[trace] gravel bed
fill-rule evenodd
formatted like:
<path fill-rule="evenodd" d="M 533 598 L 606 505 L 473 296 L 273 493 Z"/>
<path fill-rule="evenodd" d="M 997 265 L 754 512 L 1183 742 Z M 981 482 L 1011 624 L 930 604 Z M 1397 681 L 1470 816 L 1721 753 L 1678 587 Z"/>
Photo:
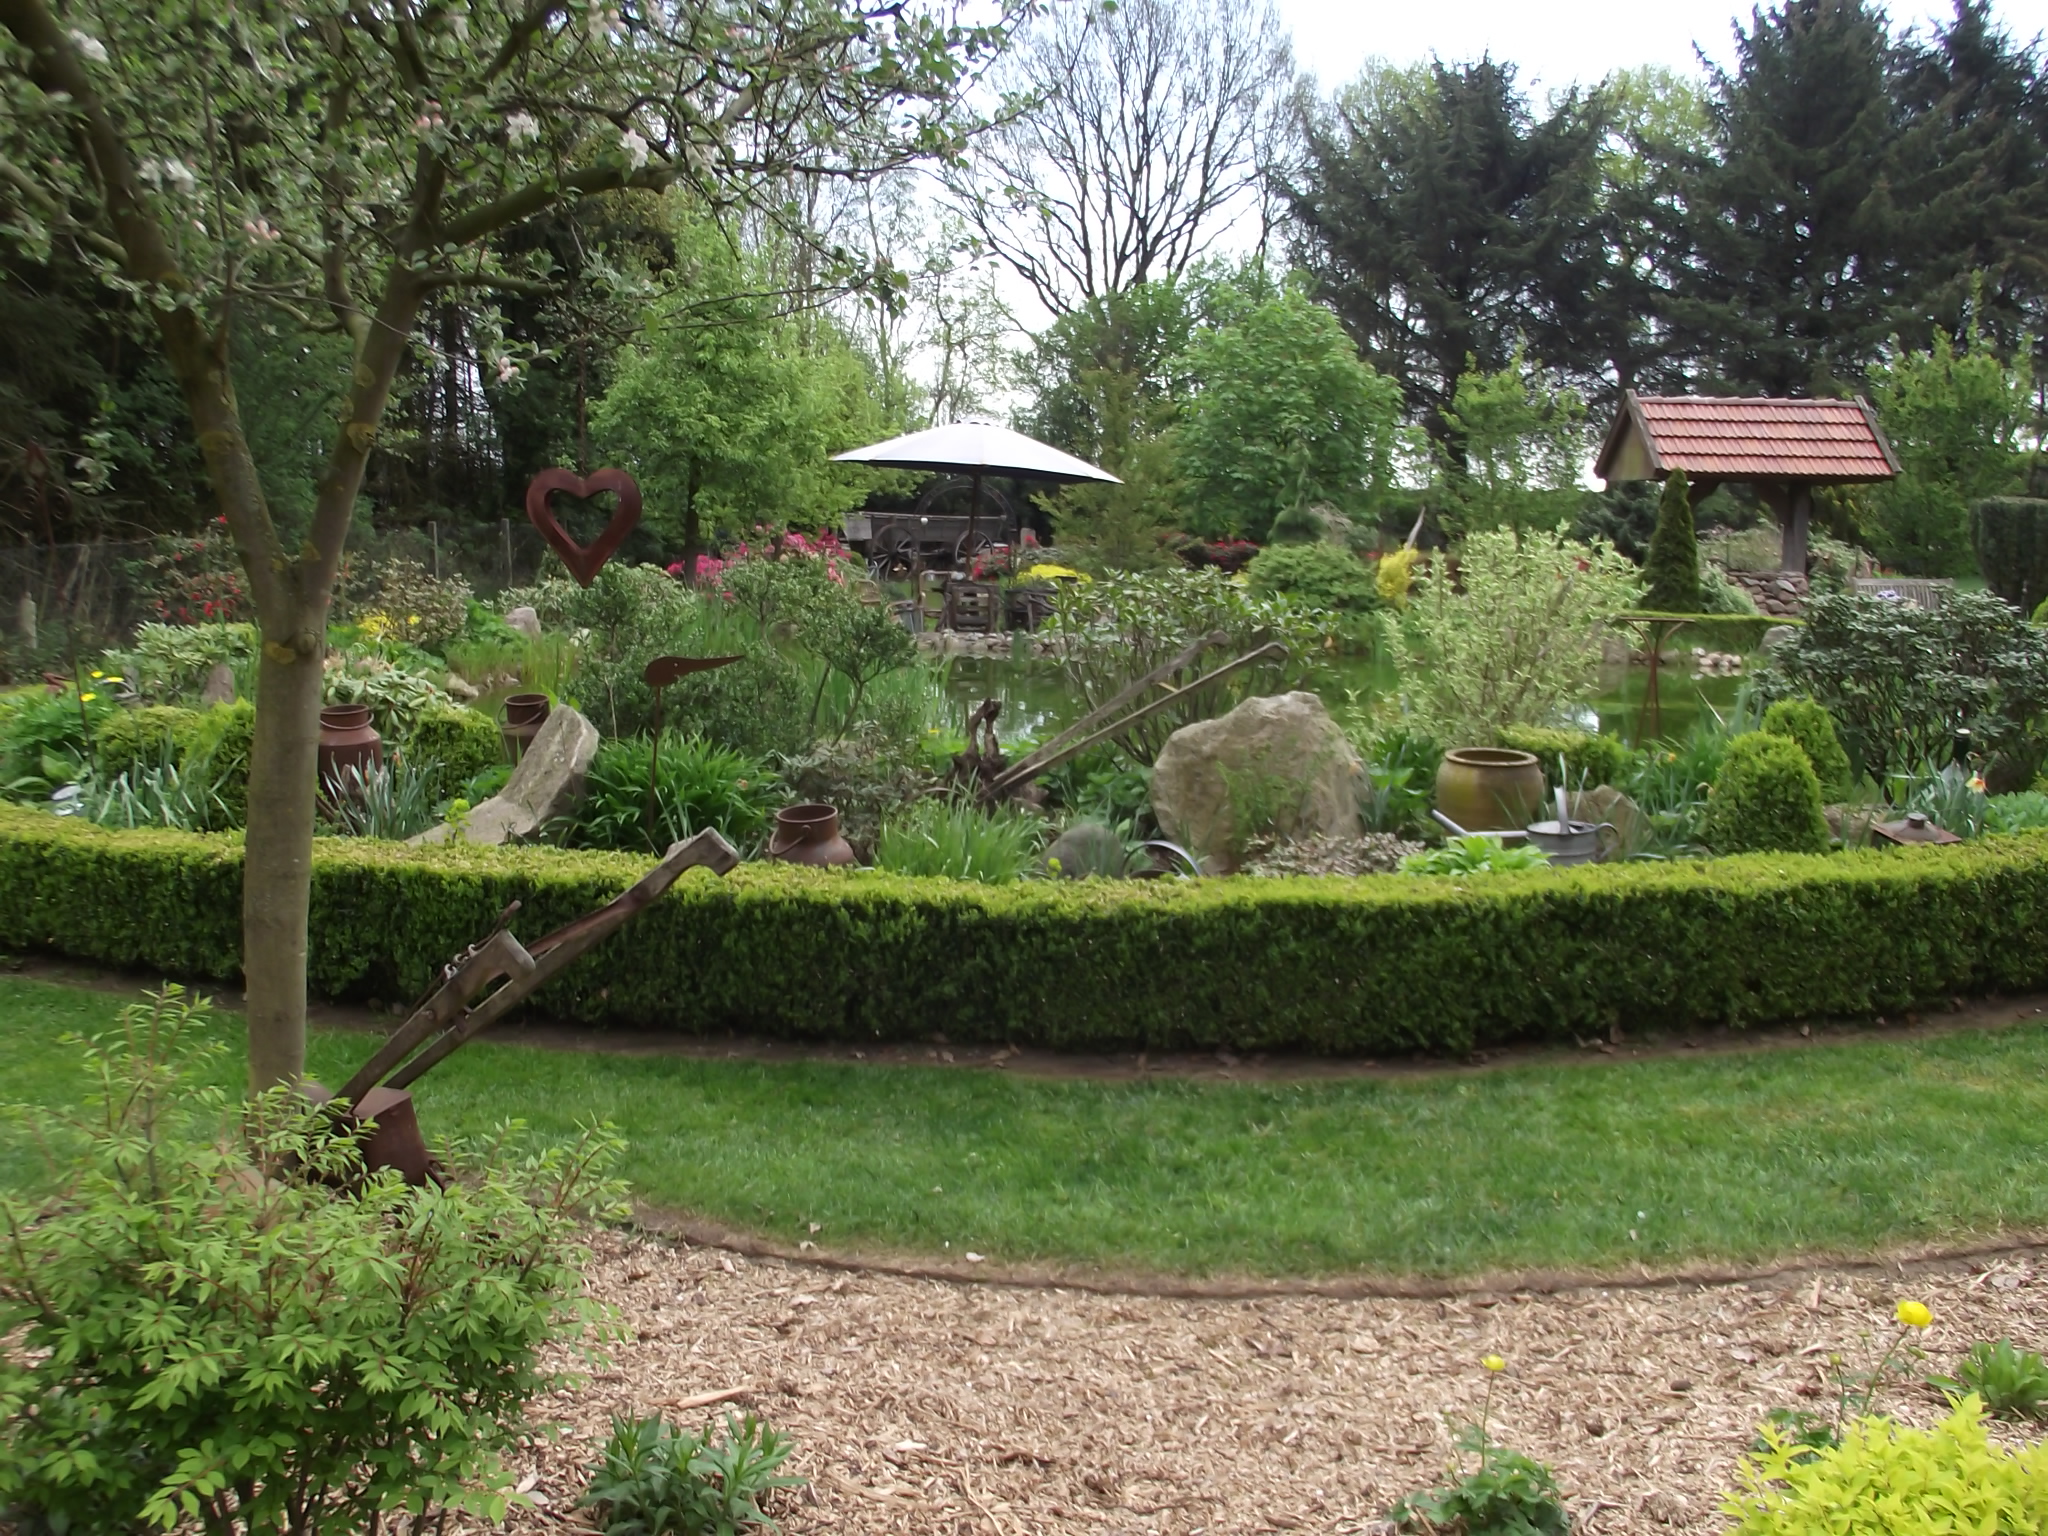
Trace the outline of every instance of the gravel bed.
<path fill-rule="evenodd" d="M 1936 1313 L 1916 1375 L 1949 1368 L 1974 1340 L 2003 1336 L 2040 1348 L 2048 1311 L 2048 1253 L 1916 1264 L 1903 1271 L 1822 1268 L 1735 1284 L 1468 1295 L 1444 1301 L 1275 1297 L 1228 1301 L 1108 1295 L 839 1272 L 625 1233 L 599 1235 L 589 1287 L 617 1308 L 631 1336 L 584 1388 L 541 1401 L 536 1420 L 559 1422 L 555 1437 L 537 1436 L 518 1467 L 534 1508 L 514 1512 L 510 1531 L 582 1531 L 575 1504 L 611 1416 L 663 1411 L 691 1423 L 731 1408 L 758 1412 L 797 1440 L 791 1468 L 810 1483 L 770 1508 L 789 1533 L 1136 1533 L 1369 1532 L 1398 1496 L 1436 1481 L 1453 1455 L 1450 1422 L 1475 1418 L 1488 1385 L 1482 1355 L 1506 1357 L 1491 1409 L 1497 1439 L 1551 1463 L 1569 1500 L 1576 1532 L 1717 1532 L 1719 1497 L 1763 1413 L 1777 1406 L 1833 1407 L 1829 1355 L 1867 1368 L 1890 1340 L 1895 1300 L 1915 1295 Z M 1896 1386 L 1878 1404 L 1903 1420 L 1932 1422 L 1944 1406 L 1929 1388 Z"/>

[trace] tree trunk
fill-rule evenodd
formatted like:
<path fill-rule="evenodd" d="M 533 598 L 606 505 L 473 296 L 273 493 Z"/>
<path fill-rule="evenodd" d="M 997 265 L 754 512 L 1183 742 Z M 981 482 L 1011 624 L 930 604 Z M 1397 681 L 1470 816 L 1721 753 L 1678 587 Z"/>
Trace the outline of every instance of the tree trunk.
<path fill-rule="evenodd" d="M 303 658 L 287 648 L 276 648 L 266 642 L 259 662 L 258 701 L 248 790 L 242 928 L 251 1087 L 294 1081 L 304 1069 L 312 831 L 315 817 L 318 710 L 321 709 L 322 657 Z M 320 603 L 320 630 L 324 631 L 325 602 Z M 277 649 L 287 649 L 289 661 L 279 659 Z"/>

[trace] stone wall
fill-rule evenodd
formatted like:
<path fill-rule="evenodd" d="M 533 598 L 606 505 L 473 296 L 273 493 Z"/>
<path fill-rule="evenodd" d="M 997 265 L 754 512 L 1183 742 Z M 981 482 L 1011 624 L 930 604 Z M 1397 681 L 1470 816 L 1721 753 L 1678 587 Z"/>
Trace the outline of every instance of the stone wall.
<path fill-rule="evenodd" d="M 1808 578 L 1803 574 L 1783 571 L 1765 572 L 1723 570 L 1724 574 L 1753 600 L 1762 613 L 1775 617 L 1797 617 L 1801 614 L 1808 591 Z"/>

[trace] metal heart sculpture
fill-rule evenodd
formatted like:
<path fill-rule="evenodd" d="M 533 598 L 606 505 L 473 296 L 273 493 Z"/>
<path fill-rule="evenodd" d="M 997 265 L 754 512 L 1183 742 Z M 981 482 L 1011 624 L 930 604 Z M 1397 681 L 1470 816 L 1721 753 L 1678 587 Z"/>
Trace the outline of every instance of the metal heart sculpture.
<path fill-rule="evenodd" d="M 641 519 L 642 507 L 641 493 L 632 475 L 618 469 L 600 469 L 586 478 L 560 467 L 543 470 L 531 480 L 525 496 L 526 515 L 582 587 L 587 587 Z M 548 501 L 552 494 L 559 491 L 584 500 L 605 490 L 615 493 L 618 505 L 606 527 L 588 547 L 577 544 L 559 524 Z"/>

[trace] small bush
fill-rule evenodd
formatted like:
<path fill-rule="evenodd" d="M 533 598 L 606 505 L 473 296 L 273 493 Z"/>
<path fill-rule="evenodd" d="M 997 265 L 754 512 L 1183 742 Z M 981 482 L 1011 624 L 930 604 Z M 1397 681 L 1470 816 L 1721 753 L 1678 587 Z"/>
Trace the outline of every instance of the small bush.
<path fill-rule="evenodd" d="M 1000 885 L 1020 879 L 1033 861 L 1043 827 L 1038 818 L 1009 807 L 986 812 L 966 800 L 927 799 L 885 825 L 876 846 L 877 866 L 895 874 L 940 877 Z"/>
<path fill-rule="evenodd" d="M 565 1381 L 542 1361 L 544 1350 L 577 1345 L 600 1313 L 585 1297 L 575 1221 L 621 1207 L 622 1188 L 608 1177 L 619 1144 L 600 1130 L 573 1147 L 524 1156 L 509 1130 L 484 1145 L 447 1149 L 459 1176 L 445 1189 L 409 1189 L 393 1171 L 366 1176 L 353 1142 L 333 1136 L 326 1114 L 286 1086 L 248 1103 L 218 1088 L 225 1044 L 204 1007 L 170 989 L 86 1049 L 95 1098 L 76 1125 L 53 1127 L 47 1105 L 16 1110 L 48 1147 L 56 1193 L 41 1202 L 3 1201 L 11 1240 L 0 1253 L 0 1329 L 14 1345 L 0 1355 L 0 1507 L 53 1531 L 204 1530 L 226 1536 L 375 1529 L 381 1516 L 405 1509 L 430 1528 L 437 1508 L 502 1520 L 510 1492 L 504 1458 L 522 1432 L 525 1403 Z"/>
<path fill-rule="evenodd" d="M 443 707 L 426 710 L 418 719 L 405 745 L 405 759 L 427 779 L 431 796 L 437 800 L 448 799 L 479 774 L 503 761 L 504 743 L 497 723 L 477 710 L 459 707 Z"/>
<path fill-rule="evenodd" d="M 1510 726 L 1500 733 L 1499 745 L 1533 754 L 1544 767 L 1547 787 L 1554 792 L 1559 786 L 1570 790 L 1622 783 L 1636 756 L 1620 738 L 1580 731 L 1527 726 Z M 1559 757 L 1563 758 L 1565 780 L 1559 780 Z"/>
<path fill-rule="evenodd" d="M 2048 599 L 2048 500 L 2018 497 L 1999 497 L 1978 502 L 1971 512 L 1972 537 L 1978 566 L 1990 590 L 2029 615 Z"/>
<path fill-rule="evenodd" d="M 789 1439 L 751 1416 L 727 1416 L 722 1432 L 691 1433 L 670 1425 L 659 1416 L 637 1421 L 615 1420 L 582 1506 L 593 1510 L 602 1536 L 737 1536 L 749 1530 L 775 1531 L 776 1527 L 762 1509 L 762 1501 L 778 1490 L 802 1486 L 805 1480 L 777 1472 L 793 1449 Z"/>
<path fill-rule="evenodd" d="M 1247 582 L 1255 595 L 1282 595 L 1314 607 L 1345 613 L 1366 613 L 1383 606 L 1373 571 L 1349 551 L 1324 542 L 1298 544 L 1275 544 L 1262 551 L 1246 568 Z"/>
<path fill-rule="evenodd" d="M 1984 828 L 1987 832 L 2008 833 L 2048 828 L 2048 794 L 2040 791 L 2023 791 L 2012 794 L 1990 797 L 1985 805 Z"/>
<path fill-rule="evenodd" d="M 58 787 L 76 779 L 86 766 L 94 738 L 101 723 L 120 709 L 103 693 L 88 688 L 85 695 L 37 693 L 0 715 L 0 795 L 15 799 L 44 800 Z"/>
<path fill-rule="evenodd" d="M 1929 1383 L 1959 1399 L 1974 1393 L 1995 1416 L 2011 1419 L 2048 1419 L 2048 1363 L 2036 1351 L 2016 1349 L 2008 1338 L 1976 1343 L 1959 1363 L 1954 1377 L 1932 1377 Z"/>
<path fill-rule="evenodd" d="M 1746 733 L 1730 743 L 1707 803 L 1703 831 L 1707 844 L 1718 853 L 1767 852 L 1823 852 L 1830 842 L 1818 780 L 1804 751 L 1790 738 L 1759 732 Z"/>
<path fill-rule="evenodd" d="M 1420 876 L 1450 876 L 1530 870 L 1548 867 L 1548 855 L 1531 844 L 1507 845 L 1499 839 L 1471 835 L 1449 839 L 1441 847 L 1406 856 L 1400 862 L 1400 872 Z"/>
<path fill-rule="evenodd" d="M 1764 732 L 1795 741 L 1805 753 L 1825 796 L 1832 799 L 1848 790 L 1851 775 L 1849 759 L 1837 736 L 1832 718 L 1824 707 L 1809 698 L 1779 699 L 1769 705 L 1763 716 L 1761 728 Z"/>
<path fill-rule="evenodd" d="M 1643 568 L 1647 589 L 1641 603 L 1646 610 L 1669 613 L 1700 612 L 1700 557 L 1687 479 L 1683 471 L 1674 470 L 1666 480 L 1659 501 L 1657 520 Z"/>
<path fill-rule="evenodd" d="M 98 723 L 92 738 L 93 767 L 100 776 L 111 779 L 141 765 L 155 765 L 168 758 L 173 762 L 183 755 L 202 717 L 199 711 L 175 706 L 149 706 L 112 713 Z"/>
<path fill-rule="evenodd" d="M 603 742 L 591 762 L 583 803 L 564 835 L 570 846 L 656 852 L 706 829 L 714 829 L 744 851 L 762 841 L 772 809 L 787 798 L 776 775 L 762 762 L 696 737 L 663 735 L 657 765 L 651 738 L 639 737 Z M 657 773 L 650 821 L 649 773 Z"/>
<path fill-rule="evenodd" d="M 1412 546 L 1404 546 L 1383 555 L 1377 564 L 1375 572 L 1375 589 L 1382 605 L 1395 608 L 1406 607 L 1412 582 L 1414 568 L 1421 552 Z"/>
<path fill-rule="evenodd" d="M 204 773 L 213 786 L 234 826 L 246 824 L 249 767 L 255 726 L 255 705 L 245 699 L 218 706 L 201 714 L 190 733 L 180 767 L 187 773 Z"/>
<path fill-rule="evenodd" d="M 1818 1448 L 1765 1426 L 1766 1450 L 1751 1455 L 1738 1465 L 1739 1490 L 1723 1499 L 1723 1512 L 1735 1521 L 1728 1536 L 1837 1536 L 1837 1532 L 1909 1536 L 1954 1532 L 2031 1532 L 2048 1528 L 2048 1446 L 2034 1445 L 2016 1452 L 1991 1444 L 1983 1424 L 1983 1403 L 1972 1395 L 1957 1405 L 1947 1420 L 1928 1431 L 1900 1425 L 1883 1418 L 1863 1418 L 1848 1427 L 1838 1448 Z"/>

